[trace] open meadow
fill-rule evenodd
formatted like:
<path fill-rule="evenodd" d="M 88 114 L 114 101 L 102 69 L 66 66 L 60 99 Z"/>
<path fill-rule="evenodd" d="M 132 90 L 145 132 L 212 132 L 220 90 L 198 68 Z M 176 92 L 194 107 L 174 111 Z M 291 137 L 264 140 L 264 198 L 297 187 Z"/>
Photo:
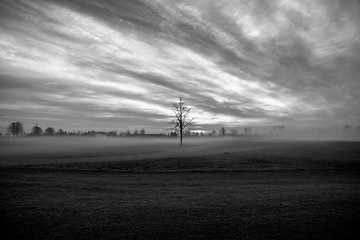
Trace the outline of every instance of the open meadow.
<path fill-rule="evenodd" d="M 339 141 L 246 140 L 238 138 L 185 138 L 183 147 L 179 146 L 177 138 L 133 138 L 42 137 L 34 138 L 0 139 L 0 223 L 2 235 L 12 239 L 230 239 L 360 239 L 356 231 L 360 223 L 360 142 Z"/>

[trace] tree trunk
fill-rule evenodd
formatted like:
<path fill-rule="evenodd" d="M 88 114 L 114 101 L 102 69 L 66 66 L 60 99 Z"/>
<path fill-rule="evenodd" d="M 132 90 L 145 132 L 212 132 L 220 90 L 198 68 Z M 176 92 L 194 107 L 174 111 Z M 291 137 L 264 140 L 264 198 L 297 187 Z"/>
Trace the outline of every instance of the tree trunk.
<path fill-rule="evenodd" d="M 182 139 L 183 141 L 182 137 L 183 139 L 183 132 L 184 131 L 180 130 L 180 145 L 183 145 Z"/>

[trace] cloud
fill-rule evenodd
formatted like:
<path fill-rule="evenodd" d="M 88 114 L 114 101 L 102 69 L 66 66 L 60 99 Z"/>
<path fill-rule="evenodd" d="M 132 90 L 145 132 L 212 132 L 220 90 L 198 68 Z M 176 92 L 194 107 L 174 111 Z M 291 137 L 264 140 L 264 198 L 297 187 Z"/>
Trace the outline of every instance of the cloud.
<path fill-rule="evenodd" d="M 5 125 L 13 120 L 29 119 L 25 124 L 32 124 L 34 118 L 45 124 L 62 124 L 63 128 L 95 128 L 99 129 L 147 126 L 155 130 L 165 129 L 171 115 L 171 104 L 181 95 L 192 106 L 197 125 L 202 126 L 238 125 L 307 124 L 358 124 L 359 118 L 360 34 L 360 5 L 358 1 L 323 0 L 309 1 L 242 1 L 228 0 L 219 2 L 214 0 L 194 1 L 132 1 L 66 1 L 19 0 L 1 2 L 0 32 L 1 85 L 0 124 Z"/>

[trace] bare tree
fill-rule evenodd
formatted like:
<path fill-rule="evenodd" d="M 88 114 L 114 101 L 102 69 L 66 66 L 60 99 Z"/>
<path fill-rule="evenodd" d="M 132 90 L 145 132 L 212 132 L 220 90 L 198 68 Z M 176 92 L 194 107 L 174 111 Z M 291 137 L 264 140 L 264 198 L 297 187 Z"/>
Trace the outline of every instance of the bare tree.
<path fill-rule="evenodd" d="M 180 97 L 178 102 L 173 104 L 172 109 L 174 113 L 173 118 L 171 122 L 171 124 L 175 130 L 178 130 L 180 135 L 180 145 L 184 144 L 183 143 L 183 134 L 185 130 L 189 127 L 194 118 L 190 118 L 189 115 L 190 110 L 191 112 L 191 107 L 187 106 L 183 101 L 181 97 Z"/>
<path fill-rule="evenodd" d="M 23 124 L 19 122 L 12 122 L 7 128 L 7 132 L 8 132 L 15 137 L 19 136 L 17 135 L 22 135 L 24 133 Z"/>

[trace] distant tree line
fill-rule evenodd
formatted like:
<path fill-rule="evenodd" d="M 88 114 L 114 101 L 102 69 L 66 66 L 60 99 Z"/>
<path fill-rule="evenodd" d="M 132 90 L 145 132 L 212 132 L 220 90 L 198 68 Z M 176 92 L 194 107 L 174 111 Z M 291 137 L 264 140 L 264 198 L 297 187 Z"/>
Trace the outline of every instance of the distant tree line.
<path fill-rule="evenodd" d="M 115 130 L 109 131 L 97 131 L 93 130 L 89 131 L 65 131 L 62 129 L 58 129 L 57 131 L 52 127 L 48 127 L 44 130 L 36 123 L 32 128 L 30 132 L 26 133 L 23 126 L 22 122 L 12 122 L 7 128 L 7 135 L 15 137 L 22 136 L 83 136 L 95 136 L 118 137 L 147 137 L 151 136 L 153 137 L 162 136 L 175 137 L 179 137 L 180 132 L 175 130 L 167 134 L 147 134 L 145 129 L 143 128 L 139 130 L 135 128 L 132 132 L 128 129 L 122 132 L 119 132 Z M 227 136 L 236 137 L 245 137 L 254 136 L 251 132 L 251 127 L 246 127 L 241 131 L 234 129 L 229 129 L 229 131 L 223 127 L 217 131 L 215 130 L 211 131 L 193 130 L 187 129 L 182 132 L 183 137 L 223 137 Z"/>
<path fill-rule="evenodd" d="M 143 136 L 150 136 L 165 135 L 163 134 L 146 134 L 145 128 L 140 130 L 136 129 L 131 133 L 129 129 L 125 132 L 119 132 L 119 133 L 115 130 L 106 132 L 104 131 L 97 131 L 93 130 L 89 131 L 64 131 L 62 128 L 57 131 L 52 127 L 47 127 L 44 131 L 37 123 L 32 127 L 31 132 L 26 133 L 23 126 L 22 122 L 12 122 L 7 128 L 7 135 L 15 137 L 24 136 L 102 136 L 113 137 L 118 136 L 122 137 Z"/>

